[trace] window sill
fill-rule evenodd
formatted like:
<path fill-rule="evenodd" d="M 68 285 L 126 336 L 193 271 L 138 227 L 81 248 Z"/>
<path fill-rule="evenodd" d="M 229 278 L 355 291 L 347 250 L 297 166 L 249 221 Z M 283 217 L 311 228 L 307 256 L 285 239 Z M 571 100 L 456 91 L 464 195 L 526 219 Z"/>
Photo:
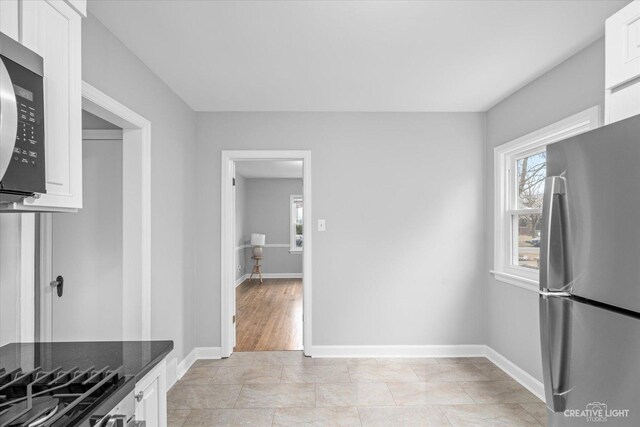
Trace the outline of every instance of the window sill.
<path fill-rule="evenodd" d="M 289 253 L 292 254 L 298 254 L 302 255 L 303 254 L 303 250 L 289 250 Z"/>
<path fill-rule="evenodd" d="M 498 271 L 491 270 L 490 272 L 496 280 L 527 290 L 531 292 L 538 293 L 539 291 L 539 285 L 538 281 L 507 273 Z"/>

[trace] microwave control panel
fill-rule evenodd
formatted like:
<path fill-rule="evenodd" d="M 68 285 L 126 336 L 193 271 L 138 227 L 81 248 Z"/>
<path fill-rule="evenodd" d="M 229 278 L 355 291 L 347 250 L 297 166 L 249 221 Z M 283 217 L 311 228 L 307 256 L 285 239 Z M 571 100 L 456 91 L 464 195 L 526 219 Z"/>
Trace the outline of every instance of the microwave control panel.
<path fill-rule="evenodd" d="M 33 168 L 37 167 L 40 149 L 43 145 L 37 138 L 36 132 L 37 112 L 33 103 L 33 98 L 30 92 L 18 86 L 14 85 L 16 97 L 18 113 L 18 125 L 15 145 L 12 158 L 13 162 L 20 163 L 21 166 L 27 166 Z"/>

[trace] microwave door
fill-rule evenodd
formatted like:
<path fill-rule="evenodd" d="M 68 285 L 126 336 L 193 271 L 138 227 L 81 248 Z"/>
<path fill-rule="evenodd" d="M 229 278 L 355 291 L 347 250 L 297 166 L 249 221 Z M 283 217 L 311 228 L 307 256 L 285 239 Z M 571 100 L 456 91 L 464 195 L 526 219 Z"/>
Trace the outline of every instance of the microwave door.
<path fill-rule="evenodd" d="M 1 183 L 12 157 L 16 139 L 17 129 L 17 104 L 13 85 L 7 69 L 4 63 L 3 57 L 0 56 L 0 183 Z"/>

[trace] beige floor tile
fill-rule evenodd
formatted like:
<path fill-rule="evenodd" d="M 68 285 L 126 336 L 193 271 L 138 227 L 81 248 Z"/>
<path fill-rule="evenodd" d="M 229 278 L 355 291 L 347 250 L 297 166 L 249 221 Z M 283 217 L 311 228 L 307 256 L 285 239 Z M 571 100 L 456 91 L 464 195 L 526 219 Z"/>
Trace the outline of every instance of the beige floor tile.
<path fill-rule="evenodd" d="M 472 404 L 474 402 L 464 390 L 455 382 L 442 382 L 438 383 L 391 383 L 387 384 L 397 406 L 414 406 L 425 405 L 448 404 Z"/>
<path fill-rule="evenodd" d="M 377 360 L 374 358 L 313 358 L 314 365 L 345 365 L 349 366 L 364 365 L 377 365 Z"/>
<path fill-rule="evenodd" d="M 386 365 L 415 365 L 438 364 L 437 359 L 433 358 L 378 358 L 377 361 L 380 366 Z"/>
<path fill-rule="evenodd" d="M 349 375 L 346 365 L 329 365 L 317 366 L 314 365 L 310 366 L 285 366 L 282 373 L 282 383 L 347 383 L 351 381 Z"/>
<path fill-rule="evenodd" d="M 268 351 L 266 352 L 260 352 L 260 357 L 262 357 L 265 362 L 269 364 L 289 366 L 290 365 L 294 366 L 303 365 L 314 365 L 314 360 L 310 357 L 305 357 L 302 351 Z"/>
<path fill-rule="evenodd" d="M 209 366 L 192 366 L 178 382 L 177 385 L 206 385 L 211 383 L 212 379 L 218 370 L 220 368 Z"/>
<path fill-rule="evenodd" d="M 419 407 L 370 407 L 358 408 L 362 425 L 364 427 L 391 427 L 395 426 L 408 427 L 447 427 L 451 426 L 444 414 L 439 408 L 428 406 L 421 406 Z"/>
<path fill-rule="evenodd" d="M 274 409 L 204 409 L 200 410 L 192 410 L 182 427 L 190 427 L 205 426 L 209 427 L 226 426 L 244 426 L 267 427 L 272 425 Z"/>
<path fill-rule="evenodd" d="M 488 358 L 482 357 L 444 357 L 442 358 L 437 358 L 438 363 L 450 365 L 448 364 L 461 364 L 484 363 L 491 363 Z"/>
<path fill-rule="evenodd" d="M 167 427 L 182 427 L 189 414 L 192 411 L 188 409 L 169 409 L 167 412 Z"/>
<path fill-rule="evenodd" d="M 518 383 L 514 381 L 472 381 L 470 382 L 459 382 L 460 386 L 469 394 L 476 403 L 541 403 L 538 398 Z"/>
<path fill-rule="evenodd" d="M 349 373 L 352 382 L 419 382 L 420 380 L 409 365 L 359 365 L 357 366 L 348 366 Z"/>
<path fill-rule="evenodd" d="M 341 383 L 337 384 L 316 384 L 316 407 L 349 406 L 393 406 L 395 403 L 386 383 Z"/>
<path fill-rule="evenodd" d="M 215 384 L 233 384 L 256 383 L 279 383 L 282 375 L 283 366 L 267 366 L 230 366 L 220 367 L 210 383 Z"/>
<path fill-rule="evenodd" d="M 237 399 L 242 385 L 208 385 L 206 386 L 175 386 L 168 392 L 168 409 L 201 409 L 224 408 L 231 408 Z"/>
<path fill-rule="evenodd" d="M 548 425 L 547 424 L 547 409 L 546 404 L 542 403 L 524 403 L 520 404 L 525 410 L 535 418 L 538 422 L 544 426 Z"/>
<path fill-rule="evenodd" d="M 276 410 L 273 421 L 273 426 L 316 426 L 321 427 L 328 426 L 354 426 L 361 427 L 358 411 L 355 407 L 333 407 L 331 408 L 284 408 Z"/>
<path fill-rule="evenodd" d="M 476 364 L 472 364 L 477 368 L 486 376 L 491 380 L 512 380 L 512 378 L 505 372 L 501 369 L 495 365 L 491 363 L 483 364 Z"/>
<path fill-rule="evenodd" d="M 230 366 L 256 366 L 256 360 L 259 358 L 255 352 L 235 352 L 230 357 L 221 359 L 205 360 L 198 360 L 193 366 L 209 366 L 213 367 Z"/>
<path fill-rule="evenodd" d="M 237 408 L 269 408 L 292 407 L 315 407 L 315 384 L 244 384 L 235 406 Z"/>
<path fill-rule="evenodd" d="M 472 364 L 436 364 L 434 365 L 411 365 L 411 367 L 415 373 L 422 381 L 431 382 L 465 381 L 485 381 L 490 379 L 480 371 L 477 367 Z"/>
<path fill-rule="evenodd" d="M 520 405 L 514 404 L 499 404 L 497 405 L 454 405 L 441 407 L 448 419 L 454 427 L 482 427 L 486 426 L 525 427 L 539 426 L 539 423 L 526 411 Z"/>

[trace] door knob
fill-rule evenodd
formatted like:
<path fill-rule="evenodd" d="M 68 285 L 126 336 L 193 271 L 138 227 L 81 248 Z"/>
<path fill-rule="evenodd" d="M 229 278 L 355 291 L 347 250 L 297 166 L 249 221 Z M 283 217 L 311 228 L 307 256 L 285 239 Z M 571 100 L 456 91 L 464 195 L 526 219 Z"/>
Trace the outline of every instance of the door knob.
<path fill-rule="evenodd" d="M 56 280 L 50 282 L 50 286 L 56 288 L 58 297 L 62 297 L 63 293 L 64 280 L 63 276 L 59 275 L 60 276 L 57 276 Z"/>

